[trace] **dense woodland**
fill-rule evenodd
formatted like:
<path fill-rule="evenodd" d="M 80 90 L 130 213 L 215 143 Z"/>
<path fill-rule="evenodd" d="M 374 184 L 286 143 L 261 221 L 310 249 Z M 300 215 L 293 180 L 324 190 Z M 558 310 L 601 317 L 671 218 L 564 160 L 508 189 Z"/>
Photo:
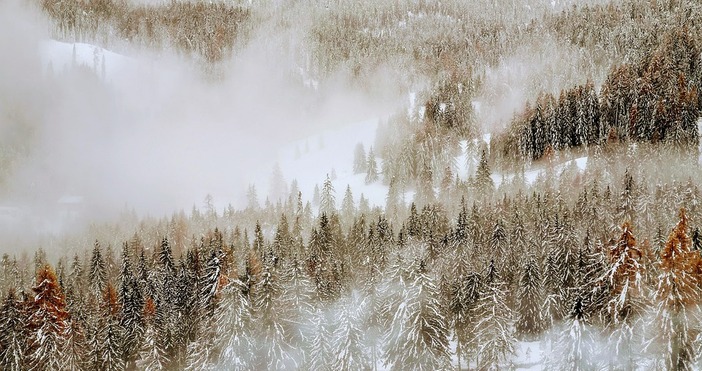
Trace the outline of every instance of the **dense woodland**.
<path fill-rule="evenodd" d="M 247 207 L 216 209 L 208 196 L 204 206 L 157 219 L 125 212 L 119 220 L 97 225 L 54 244 L 55 249 L 3 255 L 0 261 L 0 370 L 171 370 L 238 369 L 372 370 L 513 369 L 518 343 L 541 342 L 543 369 L 564 370 L 698 369 L 702 367 L 702 220 L 699 124 L 702 80 L 700 3 L 682 0 L 593 2 L 552 6 L 539 1 L 494 5 L 492 1 L 435 3 L 426 1 L 322 2 L 251 5 L 247 4 L 174 2 L 152 5 L 115 1 L 43 1 L 38 6 L 52 20 L 54 38 L 119 47 L 128 42 L 152 50 L 173 50 L 206 66 L 216 66 L 263 32 L 256 26 L 263 23 L 273 35 L 298 23 L 304 36 L 289 38 L 301 43 L 282 52 L 320 82 L 344 70 L 361 87 L 379 64 L 391 61 L 408 92 L 416 93 L 416 103 L 380 123 L 373 148 L 355 147 L 353 169 L 368 182 L 387 185 L 386 205 L 371 207 L 363 194 L 334 189 L 329 175 L 311 196 L 274 174 L 287 191 L 260 203 L 255 185 L 249 188 Z M 550 52 L 574 58 L 545 65 L 548 73 L 535 76 L 526 86 L 526 104 L 498 127 L 484 127 L 481 120 L 502 91 L 492 75 L 523 44 L 535 49 L 528 64 Z M 581 170 L 573 159 L 587 156 L 587 166 Z M 534 181 L 526 178 L 529 169 L 542 170 Z M 4 145 L 0 154 L 22 152 Z M 465 151 L 467 164 L 456 163 Z"/>

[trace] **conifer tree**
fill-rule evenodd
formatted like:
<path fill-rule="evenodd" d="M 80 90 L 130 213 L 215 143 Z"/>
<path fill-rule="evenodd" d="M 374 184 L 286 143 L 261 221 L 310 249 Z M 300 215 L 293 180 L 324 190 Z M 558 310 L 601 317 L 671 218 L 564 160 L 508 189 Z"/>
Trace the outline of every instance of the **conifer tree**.
<path fill-rule="evenodd" d="M 525 262 L 519 282 L 518 295 L 518 309 L 516 327 L 517 336 L 523 339 L 531 340 L 537 338 L 544 330 L 544 324 L 541 315 L 540 307 L 543 300 L 543 295 L 541 283 L 542 281 L 540 270 L 537 262 L 534 256 L 530 255 L 527 261 Z"/>
<path fill-rule="evenodd" d="M 108 282 L 101 304 L 101 325 L 99 330 L 101 362 L 100 370 L 125 370 L 125 365 L 123 358 L 123 330 L 120 325 L 120 308 L 117 299 L 117 294 L 113 285 Z"/>
<path fill-rule="evenodd" d="M 144 338 L 142 344 L 136 364 L 138 369 L 146 371 L 156 371 L 165 369 L 169 362 L 166 352 L 159 341 L 156 323 L 156 305 L 153 299 L 149 297 L 145 302 L 143 315 L 145 326 Z"/>
<path fill-rule="evenodd" d="M 492 191 L 494 188 L 494 183 L 491 177 L 491 173 L 490 168 L 488 162 L 487 155 L 485 150 L 483 150 L 480 159 L 475 177 L 475 182 L 476 188 L 480 194 L 485 194 Z"/>
<path fill-rule="evenodd" d="M 549 367 L 554 369 L 579 371 L 580 370 L 598 370 L 595 360 L 595 353 L 593 335 L 587 323 L 587 319 L 581 296 L 577 296 L 571 310 L 566 319 L 565 326 L 553 351 L 546 362 Z"/>
<path fill-rule="evenodd" d="M 497 271 L 493 261 L 491 261 L 486 272 L 476 311 L 479 318 L 475 326 L 475 335 L 478 346 L 479 362 L 478 366 L 482 369 L 499 369 L 509 356 L 514 353 L 514 346 L 515 340 L 512 328 L 513 320 L 513 314 L 511 310 L 506 304 L 505 284 Z"/>
<path fill-rule="evenodd" d="M 372 146 L 368 152 L 368 158 L 367 162 L 366 171 L 365 183 L 370 184 L 377 181 L 379 177 L 378 166 L 376 161 L 374 152 Z"/>
<path fill-rule="evenodd" d="M 331 347 L 332 332 L 330 328 L 330 321 L 327 313 L 317 308 L 313 317 L 313 334 L 310 345 L 310 350 L 306 362 L 307 369 L 314 370 L 323 370 L 321 371 L 333 370 L 332 366 L 334 359 Z"/>
<path fill-rule="evenodd" d="M 220 350 L 219 357 L 219 365 L 224 369 L 236 371 L 253 369 L 252 352 L 254 348 L 250 325 L 251 321 L 251 304 L 248 297 L 242 293 L 243 285 L 239 280 L 230 280 L 223 285 L 221 294 L 222 300 L 216 311 L 215 316 L 217 325 L 215 334 L 216 340 L 216 348 Z"/>
<path fill-rule="evenodd" d="M 666 369 L 687 370 L 693 369 L 693 362 L 695 358 L 693 343 L 694 339 L 692 329 L 699 320 L 699 306 L 698 302 L 699 288 L 699 273 L 700 257 L 698 253 L 691 250 L 691 241 L 688 235 L 687 217 L 684 209 L 681 209 L 679 222 L 671 233 L 664 248 L 661 252 L 660 261 L 660 272 L 655 298 L 657 302 L 655 323 L 659 325 L 654 333 L 652 344 L 657 344 L 657 351 L 660 355 L 661 366 Z"/>
<path fill-rule="evenodd" d="M 409 365 L 418 370 L 429 370 L 444 369 L 449 367 L 450 361 L 448 342 L 448 328 L 445 316 L 440 301 L 440 293 L 435 281 L 428 273 L 425 261 L 419 261 L 408 273 L 408 284 L 405 288 L 401 305 L 397 309 L 392 320 L 392 329 L 387 338 L 387 344 L 385 361 L 387 366 L 393 370 L 400 370 Z"/>
<path fill-rule="evenodd" d="M 647 294 L 644 290 L 644 277 L 645 273 L 641 262 L 643 255 L 636 243 L 630 224 L 626 223 L 622 226 L 622 234 L 616 243 L 610 247 L 610 267 L 605 276 L 608 281 L 606 286 L 610 288 L 609 300 L 607 304 L 607 311 L 609 323 L 613 331 L 610 338 L 615 348 L 616 360 L 620 367 L 629 369 L 637 367 L 632 356 L 638 343 L 634 337 L 639 332 L 634 329 L 636 322 L 646 309 L 645 299 Z"/>
<path fill-rule="evenodd" d="M 100 298 L 107 284 L 107 273 L 104 259 L 98 241 L 95 242 L 91 258 L 89 277 L 90 281 L 90 287 L 91 295 L 95 298 Z"/>
<path fill-rule="evenodd" d="M 61 368 L 61 357 L 60 350 L 65 341 L 68 313 L 66 309 L 65 298 L 58 285 L 57 279 L 52 267 L 47 264 L 38 271 L 36 284 L 32 289 L 35 298 L 30 302 L 28 310 L 29 315 L 28 322 L 29 334 L 28 345 L 28 368 L 34 370 L 55 370 Z"/>
<path fill-rule="evenodd" d="M 332 365 L 332 369 L 339 370 L 357 370 L 370 368 L 370 360 L 365 349 L 363 339 L 363 333 L 360 325 L 362 321 L 360 312 L 365 308 L 358 293 L 353 293 L 340 302 L 336 319 L 335 330 L 332 336 L 333 342 L 332 352 L 336 357 Z"/>
<path fill-rule="evenodd" d="M 358 174 L 366 172 L 367 167 L 367 163 L 365 150 L 363 144 L 360 142 L 356 144 L 354 151 L 354 155 L 353 170 L 354 174 Z"/>
<path fill-rule="evenodd" d="M 144 329 L 142 314 L 144 302 L 142 291 L 133 272 L 132 267 L 131 258 L 129 252 L 129 246 L 126 242 L 123 247 L 122 258 L 122 265 L 119 278 L 120 284 L 119 288 L 120 318 L 120 327 L 124 330 L 122 342 L 123 351 L 122 358 L 125 364 L 125 368 L 132 368 L 137 354 Z"/>
<path fill-rule="evenodd" d="M 336 206 L 335 191 L 328 173 L 324 182 L 320 197 L 319 214 L 325 214 L 328 216 L 330 216 L 336 212 Z"/>
<path fill-rule="evenodd" d="M 255 364 L 257 368 L 272 367 L 276 369 L 288 369 L 297 367 L 296 360 L 290 355 L 291 351 L 283 321 L 287 313 L 286 307 L 282 305 L 281 299 L 283 291 L 278 272 L 272 267 L 264 265 L 260 280 L 252 290 L 251 296 L 254 318 L 259 327 L 259 334 L 255 352 L 256 356 Z"/>
<path fill-rule="evenodd" d="M 26 320 L 25 315 L 22 307 L 22 303 L 15 293 L 14 289 L 10 288 L 7 295 L 4 299 L 0 308 L 0 368 L 4 370 L 13 371 L 18 371 L 26 369 L 27 354 L 26 343 L 27 345 Z"/>
<path fill-rule="evenodd" d="M 87 352 L 87 344 L 84 331 L 79 322 L 71 316 L 67 322 L 66 331 L 66 339 L 61 351 L 62 358 L 61 363 L 62 364 L 61 369 L 70 370 L 82 370 L 87 369 L 85 359 Z"/>

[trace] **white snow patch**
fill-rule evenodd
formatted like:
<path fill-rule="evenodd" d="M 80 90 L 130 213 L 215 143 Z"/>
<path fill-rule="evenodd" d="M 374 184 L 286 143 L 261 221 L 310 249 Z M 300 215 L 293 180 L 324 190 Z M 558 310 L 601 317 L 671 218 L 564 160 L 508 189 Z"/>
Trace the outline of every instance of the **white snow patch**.
<path fill-rule="evenodd" d="M 109 81 L 114 80 L 121 71 L 133 65 L 135 61 L 131 58 L 102 48 L 94 45 L 82 43 L 67 43 L 54 40 L 46 40 L 40 43 L 39 52 L 45 70 L 48 70 L 49 65 L 54 72 L 61 72 L 74 65 L 79 65 L 86 66 L 93 69 L 99 75 Z M 103 74 L 103 65 L 104 67 L 104 77 Z"/>

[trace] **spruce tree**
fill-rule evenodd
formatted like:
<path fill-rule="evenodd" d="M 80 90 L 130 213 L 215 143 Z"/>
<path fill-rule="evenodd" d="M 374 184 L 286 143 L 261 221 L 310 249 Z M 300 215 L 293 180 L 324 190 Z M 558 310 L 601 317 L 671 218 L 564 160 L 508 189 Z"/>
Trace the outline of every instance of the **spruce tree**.
<path fill-rule="evenodd" d="M 387 366 L 392 370 L 401 370 L 410 365 L 417 370 L 432 370 L 449 368 L 450 360 L 448 341 L 448 328 L 446 318 L 440 300 L 440 293 L 434 278 L 430 276 L 424 261 L 420 261 L 408 271 L 408 284 L 405 288 L 402 301 L 392 320 L 392 329 L 387 338 L 387 344 L 385 361 Z"/>
<path fill-rule="evenodd" d="M 14 289 L 10 288 L 7 295 L 4 299 L 0 308 L 0 368 L 4 370 L 13 371 L 25 370 L 27 367 L 26 363 L 27 359 L 27 335 L 26 328 L 27 324 L 25 314 L 23 310 L 22 303 L 15 293 Z"/>
<path fill-rule="evenodd" d="M 486 272 L 476 311 L 478 319 L 475 325 L 475 337 L 478 344 L 479 368 L 490 370 L 502 368 L 507 360 L 514 352 L 515 339 L 512 328 L 513 322 L 513 313 L 506 303 L 505 283 L 498 273 L 493 261 L 491 261 Z"/>
<path fill-rule="evenodd" d="M 533 340 L 537 338 L 544 330 L 544 323 L 541 314 L 540 307 L 543 301 L 542 281 L 540 269 L 534 256 L 530 255 L 523 267 L 521 276 L 519 280 L 518 295 L 518 303 L 516 329 L 517 336 L 522 339 Z"/>

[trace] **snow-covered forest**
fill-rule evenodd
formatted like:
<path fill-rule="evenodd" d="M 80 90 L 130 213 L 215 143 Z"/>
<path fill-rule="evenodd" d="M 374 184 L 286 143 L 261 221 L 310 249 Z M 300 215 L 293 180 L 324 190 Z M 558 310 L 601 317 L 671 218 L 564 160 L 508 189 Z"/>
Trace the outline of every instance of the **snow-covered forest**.
<path fill-rule="evenodd" d="M 702 369 L 702 185 L 700 129 L 702 125 L 702 5 L 698 0 L 620 0 L 430 1 L 426 0 L 292 1 L 0 0 L 0 370 L 27 370 L 691 370 Z"/>

